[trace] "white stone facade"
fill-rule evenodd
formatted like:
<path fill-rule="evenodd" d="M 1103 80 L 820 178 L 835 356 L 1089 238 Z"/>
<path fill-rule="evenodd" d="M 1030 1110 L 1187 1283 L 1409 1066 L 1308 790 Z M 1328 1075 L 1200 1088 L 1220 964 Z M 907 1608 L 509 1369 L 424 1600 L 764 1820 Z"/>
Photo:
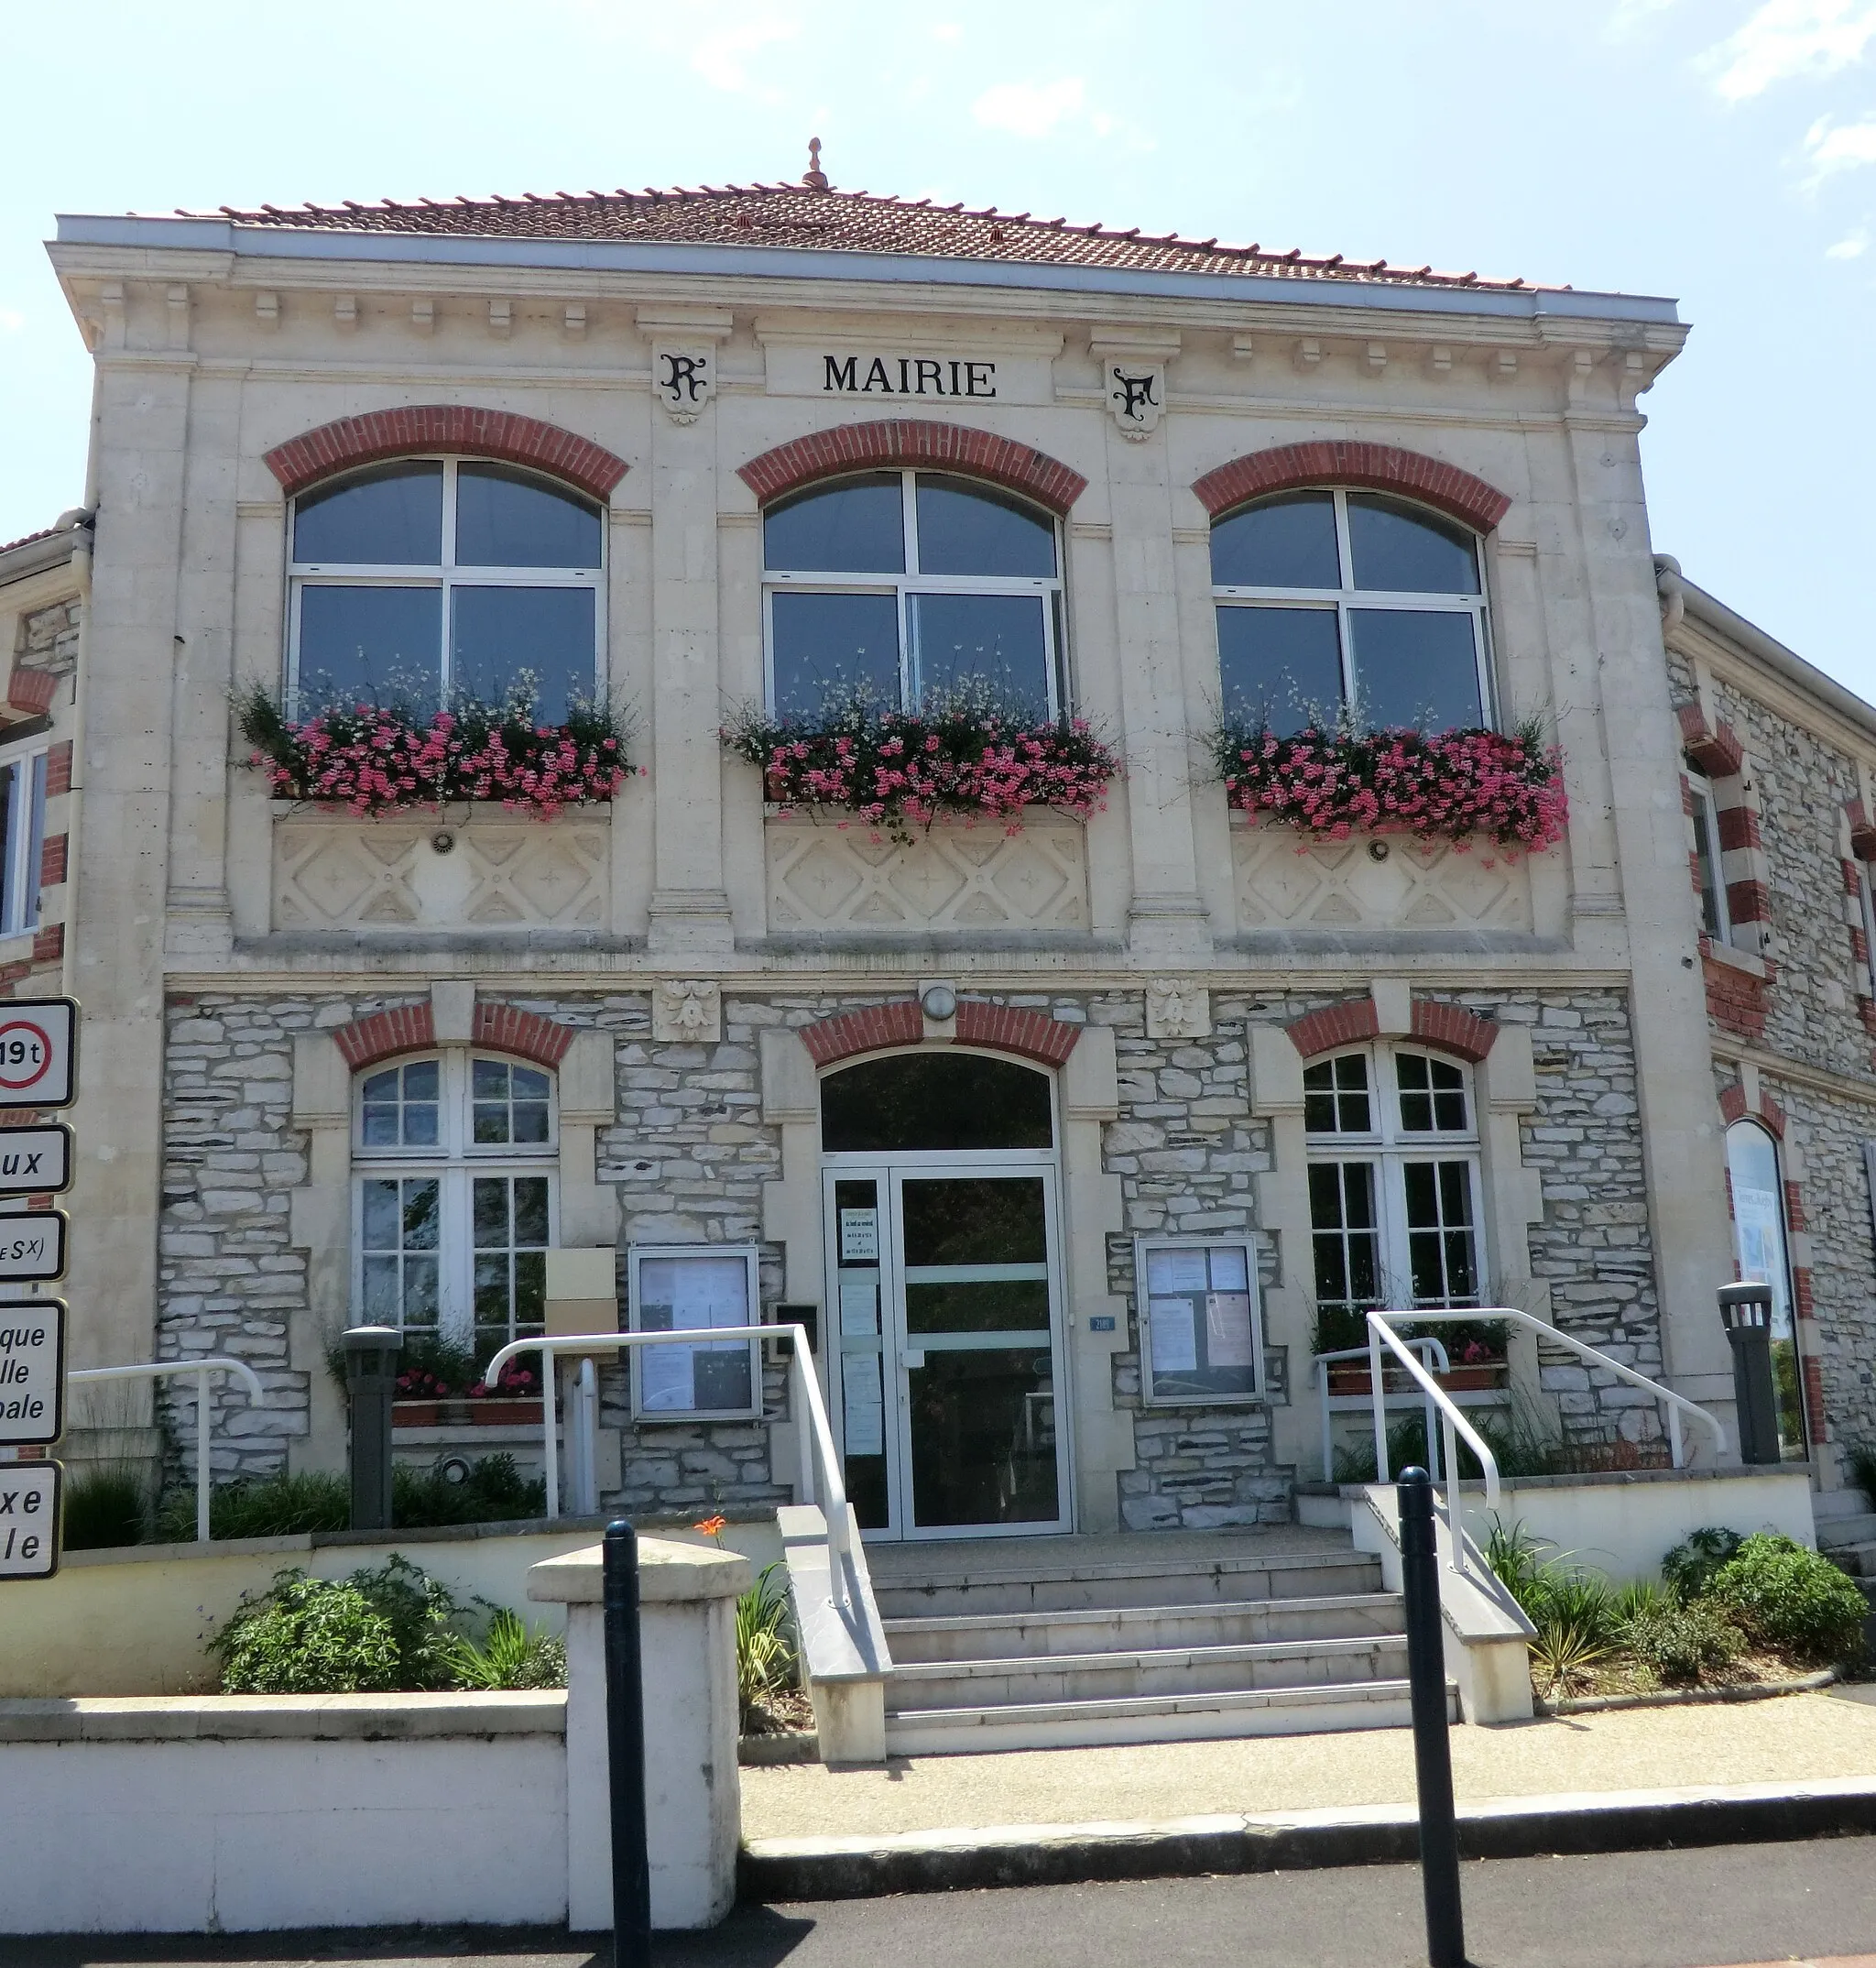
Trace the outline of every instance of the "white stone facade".
<path fill-rule="evenodd" d="M 1086 1529 L 1281 1520 L 1320 1453 L 1311 1376 L 1311 1228 L 1297 1019 L 1355 1007 L 1379 1044 L 1412 1044 L 1444 1006 L 1472 1015 L 1482 1246 L 1490 1291 L 1729 1411 L 1730 1380 L 1712 1290 L 1730 1274 L 1723 1153 L 1674 760 L 1688 676 L 1665 661 L 1637 447 L 1637 399 L 1684 336 L 1667 303 L 1381 280 L 998 270 L 941 254 L 914 279 L 846 255 L 586 246 L 214 221 L 64 221 L 52 257 L 100 373 L 92 481 L 97 542 L 81 665 L 85 810 L 65 972 L 86 1013 L 72 1285 L 87 1361 L 229 1350 L 263 1372 L 270 1405 L 217 1436 L 224 1468 L 337 1465 L 344 1423 L 322 1352 L 354 1311 L 350 1130 L 354 1066 L 483 1043 L 517 1018 L 558 1055 L 560 1242 L 759 1244 L 764 1300 L 826 1306 L 817 1053 L 831 1019 L 880 1018 L 887 1049 L 1002 1047 L 1054 1077 L 1063 1323 L 1054 1398 L 1071 1441 L 1072 1523 Z M 498 421 L 529 420 L 535 467 L 588 452 L 624 468 L 604 495 L 604 683 L 636 719 L 632 776 L 616 800 L 532 823 L 496 807 L 369 821 L 272 801 L 230 720 L 231 693 L 283 678 L 289 487 L 309 456 L 471 455 Z M 943 463 L 1058 501 L 1067 689 L 1126 760 L 1104 812 L 893 840 L 766 810 L 759 778 L 719 742 L 725 716 L 763 693 L 765 655 L 759 461 L 822 441 L 829 462 Z M 1563 841 L 1532 858 L 1298 838 L 1233 816 L 1203 757 L 1219 692 L 1206 477 L 1309 446 L 1285 484 L 1423 487 L 1456 470 L 1503 505 L 1481 534 L 1497 718 L 1538 717 L 1562 746 L 1571 818 Z M 1132 1239 L 1169 1230 L 1253 1239 L 1271 1376 L 1263 1399 L 1200 1409 L 1142 1406 Z M 603 1375 L 601 1488 L 639 1511 L 768 1506 L 794 1493 L 793 1438 L 773 1362 L 758 1419 L 635 1427 L 614 1369 Z M 1575 1436 L 1646 1436 L 1653 1410 L 1569 1366 L 1531 1362 Z M 998 390 L 861 400 L 829 379 L 876 349 Z M 1839 1384 L 1869 1405 L 1868 1249 L 1842 1258 Z M 1852 1000 L 1818 1071 L 1868 1075 Z M 51 624 L 15 661 L 62 661 Z M 1811 781 L 1798 759 L 1778 771 L 1782 798 Z M 1056 1033 L 1011 1045 L 1019 1014 Z"/>

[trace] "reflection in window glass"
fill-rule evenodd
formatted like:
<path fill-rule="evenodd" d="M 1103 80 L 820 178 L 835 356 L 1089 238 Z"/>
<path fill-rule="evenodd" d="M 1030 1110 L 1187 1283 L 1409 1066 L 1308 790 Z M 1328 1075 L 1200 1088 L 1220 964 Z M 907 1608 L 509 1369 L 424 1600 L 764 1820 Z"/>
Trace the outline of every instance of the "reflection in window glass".
<path fill-rule="evenodd" d="M 1742 1120 L 1729 1127 L 1726 1139 L 1729 1197 L 1732 1211 L 1737 1267 L 1741 1280 L 1767 1284 L 1772 1293 L 1772 1356 L 1782 1456 L 1801 1460 L 1806 1453 L 1801 1366 L 1793 1309 L 1785 1210 L 1777 1149 L 1771 1133 L 1754 1122 Z"/>
<path fill-rule="evenodd" d="M 374 1178 L 362 1184 L 363 1321 L 407 1328 L 437 1328 L 440 1311 L 438 1268 L 441 1186 L 434 1176 Z"/>
<path fill-rule="evenodd" d="M 1368 495 L 1349 493 L 1347 499 L 1355 588 L 1401 593 L 1475 595 L 1479 592 L 1478 559 L 1472 537 L 1462 529 L 1400 503 Z"/>
<path fill-rule="evenodd" d="M 916 497 L 920 572 L 932 574 L 1050 578 L 1056 574 L 1054 527 L 1019 504 L 961 482 L 920 476 Z"/>
<path fill-rule="evenodd" d="M 564 723 L 573 704 L 592 702 L 595 690 L 595 592 L 587 587 L 457 586 L 453 591 L 452 676 L 453 686 L 488 701 L 499 701 L 514 691 L 531 696 L 538 723 Z"/>
<path fill-rule="evenodd" d="M 303 495 L 296 501 L 293 531 L 293 559 L 300 564 L 437 566 L 442 559 L 443 487 L 443 465 L 438 461 L 412 461 L 378 467 L 368 476 Z"/>
<path fill-rule="evenodd" d="M 922 699 L 948 696 L 967 685 L 979 685 L 995 700 L 1039 719 L 1048 713 L 1047 653 L 1042 597 L 946 594 L 911 596 L 911 607 L 919 694 Z"/>
<path fill-rule="evenodd" d="M 1431 731 L 1481 726 L 1483 720 L 1474 625 L 1471 614 L 1356 608 L 1349 610 L 1357 695 L 1363 719 L 1372 727 L 1414 726 Z"/>
<path fill-rule="evenodd" d="M 771 596 L 772 622 L 773 705 L 777 716 L 809 715 L 829 699 L 841 700 L 861 692 L 885 705 L 897 706 L 900 694 L 898 599 L 895 594 L 827 594 L 780 589 Z"/>
<path fill-rule="evenodd" d="M 478 1144 L 545 1144 L 549 1140 L 549 1083 L 546 1074 L 496 1059 L 477 1058 L 473 1066 L 473 1140 Z"/>
<path fill-rule="evenodd" d="M 1292 736 L 1313 723 L 1333 725 L 1338 714 L 1342 692 L 1342 673 L 1336 611 L 1329 607 L 1308 609 L 1221 605 L 1216 610 L 1222 694 L 1227 715 L 1264 723 L 1279 737 Z"/>
<path fill-rule="evenodd" d="M 1454 1063 L 1420 1054 L 1401 1053 L 1395 1059 L 1403 1132 L 1466 1132 L 1468 1128 L 1465 1076 Z"/>
<path fill-rule="evenodd" d="M 1407 1162 L 1402 1168 L 1412 1303 L 1423 1307 L 1458 1306 L 1477 1302 L 1478 1292 L 1469 1164 L 1467 1161 Z"/>
<path fill-rule="evenodd" d="M 813 492 L 769 509 L 764 516 L 765 566 L 773 571 L 850 573 L 899 573 L 905 567 L 900 476 L 895 474 L 848 481 L 828 489 Z"/>
<path fill-rule="evenodd" d="M 439 1142 L 439 1064 L 429 1058 L 372 1075 L 364 1084 L 361 1098 L 360 1144 L 366 1148 L 435 1146 Z"/>
<path fill-rule="evenodd" d="M 1341 587 L 1334 497 L 1330 493 L 1301 492 L 1282 495 L 1217 521 L 1212 530 L 1213 582 L 1217 586 L 1336 589 Z"/>
<path fill-rule="evenodd" d="M 594 568 L 600 560 L 600 521 L 596 508 L 526 476 L 497 465 L 464 462 L 459 468 L 457 482 L 457 563 L 462 565 L 554 568 Z"/>
<path fill-rule="evenodd" d="M 417 709 L 435 704 L 438 689 L 442 595 L 440 586 L 417 587 L 308 585 L 300 592 L 299 679 L 302 714 L 330 704 L 406 704 Z"/>
<path fill-rule="evenodd" d="M 821 1087 L 823 1148 L 825 1153 L 878 1153 L 898 1150 L 1046 1148 L 1053 1145 L 1051 1087 L 1046 1074 L 982 1055 L 961 1053 L 950 1055 L 911 1054 L 870 1060 L 828 1074 Z"/>
<path fill-rule="evenodd" d="M 479 1350 L 543 1328 L 545 1254 L 549 1242 L 549 1184 L 544 1175 L 477 1175 L 473 1182 L 474 1285 L 475 1338 Z"/>
<path fill-rule="evenodd" d="M 1319 1308 L 1360 1312 L 1381 1305 L 1383 1297 L 1375 1163 L 1340 1162 L 1313 1164 L 1308 1170 L 1315 1298 Z"/>
<path fill-rule="evenodd" d="M 1366 1134 L 1373 1132 L 1369 1089 L 1368 1062 L 1365 1054 L 1347 1054 L 1306 1066 L 1303 1074 L 1305 1130 L 1311 1133 L 1345 1133 Z"/>
<path fill-rule="evenodd" d="M 0 766 L 0 935 L 15 935 L 35 926 L 39 920 L 47 789 L 48 752 L 42 749 Z"/>

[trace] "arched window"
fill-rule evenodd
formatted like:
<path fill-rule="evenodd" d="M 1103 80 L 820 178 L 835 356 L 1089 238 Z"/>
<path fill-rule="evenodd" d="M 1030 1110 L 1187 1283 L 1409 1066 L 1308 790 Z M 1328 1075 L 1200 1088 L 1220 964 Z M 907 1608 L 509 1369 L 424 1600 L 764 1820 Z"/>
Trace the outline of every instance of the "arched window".
<path fill-rule="evenodd" d="M 1462 526 L 1403 501 L 1378 494 L 1339 490 L 1286 491 L 1216 519 L 1210 538 L 1223 704 L 1227 718 L 1263 721 L 1282 736 L 1347 714 L 1368 727 L 1415 726 L 1431 730 L 1482 727 L 1491 720 L 1488 621 L 1478 540 Z"/>
<path fill-rule="evenodd" d="M 1304 1067 L 1303 1084 L 1315 1300 L 1325 1329 L 1347 1328 L 1369 1309 L 1466 1307 L 1483 1303 L 1482 1218 L 1477 1121 L 1469 1073 L 1460 1063 L 1434 1054 L 1375 1044 L 1337 1054 Z M 1361 1338 L 1337 1337 L 1336 1344 L 1361 1344 Z"/>
<path fill-rule="evenodd" d="M 821 1081 L 823 1150 L 828 1153 L 1049 1149 L 1053 1145 L 1052 1082 L 1047 1073 L 1007 1060 L 946 1048 L 943 1051 L 895 1054 L 863 1060 L 829 1074 Z"/>
<path fill-rule="evenodd" d="M 299 496 L 290 517 L 289 684 L 302 716 L 333 700 L 433 706 L 459 691 L 495 702 L 518 688 L 529 691 L 543 722 L 564 722 L 571 702 L 594 698 L 600 688 L 602 529 L 598 506 L 550 481 L 508 465 L 468 459 L 409 458 L 376 467 Z"/>
<path fill-rule="evenodd" d="M 366 1069 L 354 1082 L 354 1306 L 360 1319 L 426 1334 L 485 1359 L 500 1343 L 543 1329 L 546 1250 L 553 1243 L 556 1222 L 557 1113 L 553 1080 L 548 1072 L 519 1061 L 453 1050 Z"/>
<path fill-rule="evenodd" d="M 908 707 L 973 686 L 1032 717 L 1054 717 L 1064 706 L 1059 541 L 1054 519 L 1003 492 L 955 476 L 908 470 L 869 474 L 815 487 L 768 508 L 763 522 L 768 700 L 776 716 L 808 715 L 859 691 L 886 707 Z"/>
<path fill-rule="evenodd" d="M 1782 1453 L 1801 1460 L 1805 1454 L 1804 1406 L 1794 1312 L 1785 1208 L 1777 1143 L 1767 1129 L 1744 1119 L 1728 1127 L 1726 1145 L 1737 1264 L 1740 1280 L 1768 1284 L 1772 1292 L 1772 1350 Z"/>

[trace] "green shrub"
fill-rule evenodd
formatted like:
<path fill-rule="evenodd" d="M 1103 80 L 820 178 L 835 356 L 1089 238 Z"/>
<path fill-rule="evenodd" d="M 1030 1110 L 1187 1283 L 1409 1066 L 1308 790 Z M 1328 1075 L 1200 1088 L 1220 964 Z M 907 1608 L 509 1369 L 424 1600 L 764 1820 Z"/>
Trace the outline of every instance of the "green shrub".
<path fill-rule="evenodd" d="M 323 1472 L 283 1472 L 213 1485 L 210 1502 L 211 1536 L 214 1540 L 288 1536 L 347 1529 L 350 1522 L 350 1489 L 345 1476 Z M 157 1538 L 164 1542 L 192 1542 L 196 1534 L 196 1493 L 192 1485 L 171 1492 L 164 1500 L 158 1516 Z"/>
<path fill-rule="evenodd" d="M 1684 1602 L 1690 1602 L 1707 1594 L 1716 1575 L 1738 1552 L 1744 1541 L 1739 1533 L 1722 1527 L 1707 1527 L 1694 1531 L 1685 1541 L 1671 1548 L 1663 1558 L 1662 1571 L 1666 1586 Z"/>
<path fill-rule="evenodd" d="M 359 1569 L 342 1581 L 314 1580 L 297 1568 L 279 1571 L 267 1593 L 244 1595 L 234 1613 L 209 1642 L 210 1650 L 222 1659 L 224 1693 L 318 1693 L 442 1689 L 455 1685 L 450 1650 L 463 1610 L 446 1588 L 396 1554 L 381 1566 Z"/>
<path fill-rule="evenodd" d="M 1858 1586 L 1827 1559 L 1782 1535 L 1759 1534 L 1746 1539 L 1734 1556 L 1715 1573 L 1709 1589 L 1714 1601 L 1728 1611 L 1751 1638 L 1808 1660 L 1839 1663 L 1860 1656 L 1868 1606 Z"/>
<path fill-rule="evenodd" d="M 61 1530 L 62 1547 L 69 1552 L 136 1545 L 147 1537 L 150 1523 L 150 1500 L 147 1484 L 134 1469 L 119 1465 L 100 1464 L 71 1472 L 64 1486 Z"/>
<path fill-rule="evenodd" d="M 426 1470 L 397 1465 L 393 1471 L 393 1523 L 400 1528 L 536 1519 L 545 1515 L 545 1481 L 524 1480 L 511 1453 L 496 1452 L 471 1463 L 466 1478 L 451 1481 L 442 1460 Z"/>
<path fill-rule="evenodd" d="M 1550 1547 L 1535 1537 L 1521 1524 L 1511 1526 L 1496 1519 L 1487 1539 L 1486 1555 L 1488 1565 L 1542 1635 L 1548 1630 L 1573 1632 L 1584 1646 L 1593 1646 L 1599 1655 L 1612 1642 L 1619 1621 L 1619 1599 L 1605 1578 L 1586 1567 L 1568 1562 L 1568 1553 L 1545 1559 L 1539 1555 Z"/>
<path fill-rule="evenodd" d="M 456 1688 L 484 1690 L 544 1689 L 566 1686 L 566 1656 L 564 1641 L 544 1631 L 531 1634 L 518 1615 L 505 1608 L 493 1613 L 482 1644 L 453 1635 L 442 1646 Z"/>
<path fill-rule="evenodd" d="M 1566 1697 L 1587 1670 L 1609 1653 L 1609 1643 L 1588 1628 L 1568 1620 L 1547 1619 L 1540 1623 L 1537 1635 L 1529 1644 L 1532 1661 L 1548 1680 L 1552 1695 Z"/>
<path fill-rule="evenodd" d="M 1622 1619 L 1616 1629 L 1619 1641 L 1665 1684 L 1693 1684 L 1731 1665 L 1744 1649 L 1746 1637 L 1713 1600 L 1699 1600 L 1684 1604 L 1663 1592 Z"/>
<path fill-rule="evenodd" d="M 739 1597 L 736 1611 L 736 1636 L 738 1692 L 743 1728 L 747 1733 L 753 1711 L 767 1698 L 794 1686 L 797 1677 L 797 1655 L 791 1625 L 791 1610 L 787 1589 L 773 1582 L 779 1563 L 765 1568 L 754 1586 Z"/>

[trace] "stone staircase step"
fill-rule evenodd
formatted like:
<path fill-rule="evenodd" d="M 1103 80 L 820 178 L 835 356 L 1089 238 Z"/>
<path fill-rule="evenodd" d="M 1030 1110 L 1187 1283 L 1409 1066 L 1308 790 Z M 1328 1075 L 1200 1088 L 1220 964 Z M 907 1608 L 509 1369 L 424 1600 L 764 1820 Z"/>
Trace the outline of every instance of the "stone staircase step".
<path fill-rule="evenodd" d="M 1814 1519 L 1820 1547 L 1829 1549 L 1846 1547 L 1859 1547 L 1876 1540 L 1876 1512 L 1829 1517 L 1819 1516 Z"/>
<path fill-rule="evenodd" d="M 1173 1647 L 1058 1656 L 923 1663 L 896 1666 L 887 1689 L 888 1714 L 919 1710 L 1003 1708 L 1237 1692 L 1270 1689 L 1354 1684 L 1402 1678 L 1406 1671 L 1405 1637 L 1398 1635 L 1332 1640 Z"/>
<path fill-rule="evenodd" d="M 900 1711 L 887 1718 L 887 1748 L 891 1755 L 963 1754 L 1034 1748 L 1216 1739 L 1404 1726 L 1412 1721 L 1408 1683 L 1405 1678 L 1275 1689 L 1094 1700 Z M 1448 1708 L 1456 1716 L 1456 1689 L 1449 1683 Z"/>
<path fill-rule="evenodd" d="M 1876 1500 L 1859 1489 L 1848 1488 L 1815 1492 L 1812 1498 L 1814 1519 L 1820 1526 L 1827 1519 L 1860 1516 L 1876 1513 Z"/>
<path fill-rule="evenodd" d="M 1847 1544 L 1823 1544 L 1820 1547 L 1827 1556 L 1861 1580 L 1876 1581 L 1876 1537 L 1868 1540 Z"/>
<path fill-rule="evenodd" d="M 933 1662 L 1138 1650 L 1188 1645 L 1237 1645 L 1337 1639 L 1401 1634 L 1404 1626 L 1400 1595 L 1374 1592 L 1260 1600 L 1214 1604 L 1097 1608 L 1041 1613 L 991 1613 L 894 1619 L 883 1622 L 894 1662 Z"/>
<path fill-rule="evenodd" d="M 1380 1585 L 1379 1562 L 1348 1547 L 1340 1551 L 1277 1553 L 1220 1557 L 1203 1563 L 1151 1557 L 1095 1562 L 1069 1559 L 993 1569 L 950 1568 L 940 1558 L 915 1580 L 873 1573 L 874 1594 L 883 1619 L 1163 1606 L 1169 1604 L 1229 1604 L 1259 1600 L 1371 1593 Z"/>

